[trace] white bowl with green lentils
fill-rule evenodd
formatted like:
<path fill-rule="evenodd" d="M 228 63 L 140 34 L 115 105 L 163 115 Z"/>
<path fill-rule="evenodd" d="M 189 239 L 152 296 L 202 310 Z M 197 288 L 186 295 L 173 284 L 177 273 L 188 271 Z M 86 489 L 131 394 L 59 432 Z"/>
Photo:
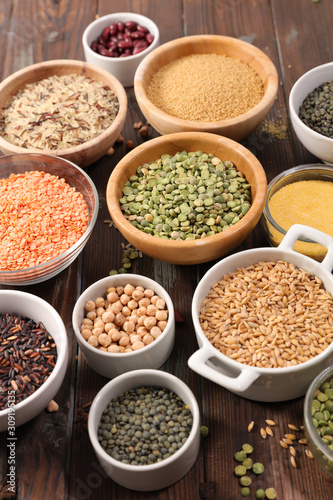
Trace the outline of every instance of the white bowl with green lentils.
<path fill-rule="evenodd" d="M 135 370 L 119 376 L 104 386 L 95 398 L 90 409 L 88 423 L 89 437 L 97 457 L 107 474 L 117 483 L 127 488 L 138 491 L 151 491 L 165 488 L 178 481 L 190 470 L 198 455 L 200 443 L 200 414 L 196 399 L 190 388 L 178 378 L 166 372 L 157 370 Z M 136 408 L 134 419 L 132 409 Z"/>
<path fill-rule="evenodd" d="M 159 283 L 145 276 L 125 273 L 108 276 L 94 283 L 85 290 L 78 299 L 73 310 L 72 320 L 74 332 L 81 351 L 88 365 L 98 373 L 106 377 L 111 378 L 131 370 L 140 369 L 157 369 L 167 360 L 173 348 L 175 339 L 175 320 L 173 303 L 168 293 Z"/>
<path fill-rule="evenodd" d="M 311 382 L 322 369 L 331 363 L 333 348 L 333 280 L 331 272 L 333 267 L 333 239 L 321 231 L 302 225 L 293 225 L 277 248 L 258 248 L 239 252 L 220 261 L 207 272 L 197 286 L 192 303 L 192 316 L 199 348 L 188 360 L 190 368 L 204 377 L 245 398 L 264 402 L 285 401 L 303 396 Z M 299 237 L 306 237 L 325 246 L 328 250 L 326 258 L 320 263 L 292 249 Z"/>

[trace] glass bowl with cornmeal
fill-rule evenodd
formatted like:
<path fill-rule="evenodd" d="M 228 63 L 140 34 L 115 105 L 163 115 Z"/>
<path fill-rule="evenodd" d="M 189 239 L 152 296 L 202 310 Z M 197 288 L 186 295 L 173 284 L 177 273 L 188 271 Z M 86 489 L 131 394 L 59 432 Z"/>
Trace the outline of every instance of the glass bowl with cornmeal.
<path fill-rule="evenodd" d="M 289 228 L 294 224 L 301 224 L 318 229 L 333 237 L 333 168 L 322 164 L 308 164 L 294 167 L 283 172 L 274 178 L 268 185 L 266 202 L 261 219 L 261 223 L 270 246 L 278 246 L 281 242 Z M 293 249 L 318 261 L 322 261 L 327 252 L 326 248 L 320 244 L 306 239 L 298 239 Z"/>

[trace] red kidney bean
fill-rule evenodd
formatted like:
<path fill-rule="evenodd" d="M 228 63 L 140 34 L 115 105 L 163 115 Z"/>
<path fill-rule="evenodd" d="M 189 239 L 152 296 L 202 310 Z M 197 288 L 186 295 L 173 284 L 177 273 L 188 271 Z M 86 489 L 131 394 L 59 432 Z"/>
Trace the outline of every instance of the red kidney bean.
<path fill-rule="evenodd" d="M 140 53 L 153 43 L 154 37 L 145 26 L 138 24 L 134 21 L 128 21 L 124 23 L 120 21 L 116 23 L 112 23 L 103 29 L 102 33 L 91 43 L 91 49 L 103 56 L 108 57 L 126 57 Z"/>

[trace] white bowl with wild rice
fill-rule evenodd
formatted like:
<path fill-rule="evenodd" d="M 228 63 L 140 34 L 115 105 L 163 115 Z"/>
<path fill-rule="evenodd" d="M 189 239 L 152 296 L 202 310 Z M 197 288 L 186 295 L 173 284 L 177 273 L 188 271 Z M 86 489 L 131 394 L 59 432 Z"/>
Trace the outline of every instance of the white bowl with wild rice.
<path fill-rule="evenodd" d="M 52 60 L 31 65 L 15 72 L 0 83 L 0 150 L 5 154 L 28 153 L 45 153 L 65 158 L 82 167 L 86 167 L 101 158 L 113 145 L 122 130 L 127 115 L 127 98 L 125 90 L 119 81 L 113 75 L 101 68 L 85 62 L 73 60 Z"/>
<path fill-rule="evenodd" d="M 333 280 L 331 272 L 333 267 L 333 239 L 321 231 L 302 225 L 293 225 L 277 248 L 260 248 L 242 251 L 228 257 L 215 264 L 204 276 L 196 288 L 192 303 L 192 316 L 199 348 L 187 361 L 190 368 L 204 377 L 245 398 L 265 402 L 283 401 L 303 396 L 311 382 L 321 370 L 333 362 Z M 322 244 L 328 249 L 325 259 L 320 263 L 293 250 L 294 243 L 302 236 Z"/>

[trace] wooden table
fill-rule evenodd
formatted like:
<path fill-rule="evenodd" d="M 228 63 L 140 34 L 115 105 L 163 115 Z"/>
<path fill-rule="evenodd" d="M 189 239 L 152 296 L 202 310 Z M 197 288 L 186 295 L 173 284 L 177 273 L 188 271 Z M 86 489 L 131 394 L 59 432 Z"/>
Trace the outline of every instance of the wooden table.
<path fill-rule="evenodd" d="M 233 473 L 234 465 L 233 454 L 247 441 L 255 447 L 254 457 L 266 465 L 265 473 L 252 484 L 252 498 L 257 487 L 275 486 L 280 500 L 330 500 L 333 494 L 333 481 L 298 447 L 297 468 L 291 467 L 288 452 L 279 446 L 279 440 L 288 430 L 288 423 L 302 425 L 303 398 L 291 402 L 267 404 L 246 400 L 197 375 L 188 368 L 187 359 L 197 348 L 190 312 L 191 298 L 199 279 L 213 263 L 188 267 L 167 264 L 144 256 L 134 262 L 132 271 L 154 278 L 167 289 L 185 320 L 176 327 L 176 345 L 169 359 L 161 369 L 175 374 L 188 384 L 198 398 L 203 424 L 209 428 L 209 436 L 202 440 L 199 456 L 190 472 L 178 483 L 160 492 L 140 493 L 122 488 L 108 478 L 99 466 L 89 441 L 82 415 L 107 379 L 94 373 L 83 360 L 75 342 L 71 321 L 72 309 L 79 294 L 93 282 L 107 275 L 112 268 L 119 268 L 122 258 L 121 235 L 104 221 L 110 219 L 105 200 L 105 188 L 112 169 L 126 152 L 125 140 L 132 140 L 136 145 L 157 135 L 152 129 L 148 138 L 142 138 L 132 125 L 142 119 L 132 88 L 127 90 L 129 103 L 127 120 L 123 130 L 124 143 L 116 145 L 114 155 L 105 157 L 86 169 L 99 191 L 100 207 L 97 224 L 83 253 L 69 268 L 49 281 L 24 288 L 44 298 L 53 305 L 62 317 L 67 329 L 70 347 L 70 357 L 65 380 L 55 399 L 59 405 L 59 411 L 51 414 L 44 412 L 30 422 L 17 429 L 16 466 L 16 495 L 8 492 L 7 475 L 6 433 L 1 433 L 0 472 L 0 499 L 15 498 L 20 500 L 153 499 L 167 500 L 194 499 L 232 500 L 240 498 L 238 482 Z M 264 124 L 243 142 L 261 161 L 269 181 L 279 172 L 296 165 L 319 161 L 305 150 L 292 131 L 288 111 L 288 96 L 293 83 L 307 70 L 333 59 L 333 12 L 331 0 L 314 1 L 310 0 L 122 0 L 120 8 L 118 0 L 1 0 L 0 21 L 0 73 L 2 79 L 21 68 L 40 61 L 61 58 L 84 59 L 81 38 L 84 29 L 97 15 L 101 16 L 113 11 L 133 11 L 149 16 L 159 25 L 162 43 L 186 35 L 215 33 L 243 39 L 262 49 L 273 61 L 278 69 L 280 86 L 276 101 Z M 259 224 L 249 238 L 236 251 L 253 247 L 268 246 Z M 267 418 L 275 421 L 274 436 L 263 439 L 259 431 Z M 246 427 L 253 420 L 256 424 L 250 435 Z"/>

